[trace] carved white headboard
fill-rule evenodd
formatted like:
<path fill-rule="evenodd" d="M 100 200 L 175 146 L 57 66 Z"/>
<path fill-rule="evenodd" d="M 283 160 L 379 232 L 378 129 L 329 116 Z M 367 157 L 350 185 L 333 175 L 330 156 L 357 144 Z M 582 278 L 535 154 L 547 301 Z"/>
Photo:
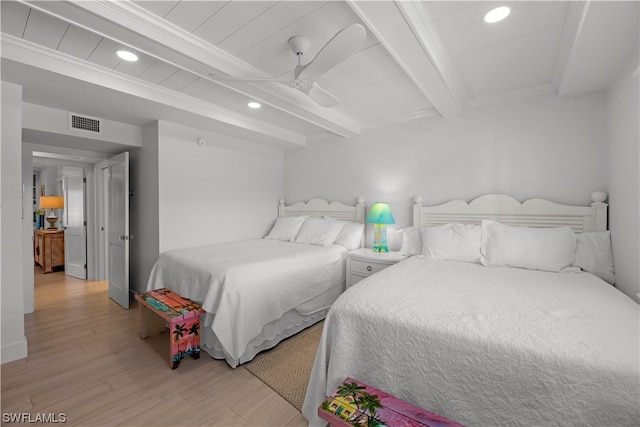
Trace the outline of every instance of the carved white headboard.
<path fill-rule="evenodd" d="M 330 202 L 318 198 L 309 200 L 308 202 L 300 202 L 287 206 L 284 199 L 280 199 L 278 213 L 278 217 L 289 216 L 298 216 L 302 215 L 317 216 L 328 216 L 340 220 L 364 223 L 365 217 L 365 203 L 363 197 L 358 197 L 355 205 L 347 205 L 336 201 Z"/>
<path fill-rule="evenodd" d="M 496 194 L 483 195 L 468 203 L 461 200 L 456 200 L 435 206 L 422 206 L 422 197 L 414 197 L 413 214 L 413 226 L 430 226 L 448 223 L 479 223 L 484 219 L 489 219 L 511 225 L 523 225 L 535 227 L 550 227 L 569 226 L 576 232 L 603 231 L 607 229 L 607 214 L 606 193 L 597 190 L 591 196 L 593 203 L 589 206 L 575 206 L 559 204 L 541 199 L 531 199 L 521 203 L 509 196 Z"/>

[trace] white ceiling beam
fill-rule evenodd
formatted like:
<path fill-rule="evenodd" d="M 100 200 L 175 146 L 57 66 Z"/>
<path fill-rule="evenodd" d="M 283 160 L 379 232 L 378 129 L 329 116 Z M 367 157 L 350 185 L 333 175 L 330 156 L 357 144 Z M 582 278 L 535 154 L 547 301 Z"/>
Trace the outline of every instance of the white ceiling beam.
<path fill-rule="evenodd" d="M 366 1 L 348 0 L 351 7 L 382 44 L 441 115 L 446 118 L 462 114 L 468 101 L 468 96 L 451 60 L 444 48 L 432 18 L 425 9 L 422 3 L 417 1 Z"/>
<path fill-rule="evenodd" d="M 565 26 L 553 76 L 552 82 L 558 94 L 563 96 L 567 94 L 567 73 L 569 62 L 577 44 L 588 12 L 590 1 L 574 1 L 569 4 Z"/>
<path fill-rule="evenodd" d="M 171 107 L 176 110 L 188 112 L 217 122 L 222 132 L 241 133 L 248 137 L 252 135 L 258 140 L 286 147 L 300 147 L 306 145 L 306 137 L 301 134 L 267 122 L 249 117 L 225 108 L 146 82 L 128 76 L 81 60 L 69 55 L 39 46 L 35 44 L 3 33 L 1 46 L 3 58 L 58 74 Z"/>
<path fill-rule="evenodd" d="M 569 96 L 607 89 L 617 78 L 622 68 L 638 55 L 638 17 L 639 11 L 638 2 L 620 2 L 582 1 L 570 3 L 567 19 L 553 80 L 560 96 Z"/>
<path fill-rule="evenodd" d="M 293 89 L 279 83 L 254 83 L 223 81 L 210 78 L 210 73 L 220 73 L 236 76 L 259 78 L 271 77 L 260 70 L 235 57 L 177 26 L 150 13 L 145 9 L 132 2 L 96 0 L 92 1 L 72 0 L 68 2 L 24 2 L 30 6 L 43 10 L 69 22 L 92 31 L 98 30 L 104 36 L 115 40 L 177 67 L 211 80 L 220 85 L 269 105 L 299 119 L 341 136 L 349 137 L 360 133 L 361 124 L 335 110 L 321 107 L 306 97 L 302 97 Z"/>

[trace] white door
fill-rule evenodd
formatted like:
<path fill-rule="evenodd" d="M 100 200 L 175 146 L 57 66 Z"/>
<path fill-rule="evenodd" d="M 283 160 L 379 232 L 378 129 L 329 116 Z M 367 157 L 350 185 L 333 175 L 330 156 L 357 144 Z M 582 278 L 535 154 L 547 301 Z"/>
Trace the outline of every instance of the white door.
<path fill-rule="evenodd" d="M 129 233 L 129 153 L 125 152 L 109 159 L 108 208 L 108 266 L 109 296 L 125 309 L 129 309 L 129 242 L 132 237 Z"/>
<path fill-rule="evenodd" d="M 87 279 L 86 259 L 87 261 L 85 210 L 85 183 L 83 171 L 81 168 L 78 175 L 63 176 L 64 213 L 63 218 L 64 225 L 65 249 L 65 274 L 74 277 L 81 279 Z"/>

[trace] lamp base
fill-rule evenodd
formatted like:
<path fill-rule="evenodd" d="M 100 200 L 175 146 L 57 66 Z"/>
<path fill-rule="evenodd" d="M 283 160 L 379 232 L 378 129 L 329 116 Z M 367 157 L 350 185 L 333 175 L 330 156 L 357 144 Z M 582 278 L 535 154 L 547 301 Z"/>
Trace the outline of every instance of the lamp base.
<path fill-rule="evenodd" d="M 57 230 L 56 223 L 58 219 L 56 216 L 48 216 L 50 217 L 46 217 L 46 219 L 49 224 L 48 230 Z"/>
<path fill-rule="evenodd" d="M 373 251 L 376 252 L 385 253 L 389 252 L 389 251 L 386 239 L 386 224 L 380 224 L 374 223 L 374 242 Z"/>

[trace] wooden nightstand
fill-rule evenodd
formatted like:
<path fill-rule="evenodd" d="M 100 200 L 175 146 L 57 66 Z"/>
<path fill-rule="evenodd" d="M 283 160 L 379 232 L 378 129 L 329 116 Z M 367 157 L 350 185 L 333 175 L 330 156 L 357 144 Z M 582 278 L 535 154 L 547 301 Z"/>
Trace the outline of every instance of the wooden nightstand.
<path fill-rule="evenodd" d="M 392 265 L 407 258 L 407 257 L 396 252 L 381 253 L 375 252 L 370 248 L 361 248 L 347 253 L 347 270 L 346 287 L 348 288 L 363 279 Z"/>

